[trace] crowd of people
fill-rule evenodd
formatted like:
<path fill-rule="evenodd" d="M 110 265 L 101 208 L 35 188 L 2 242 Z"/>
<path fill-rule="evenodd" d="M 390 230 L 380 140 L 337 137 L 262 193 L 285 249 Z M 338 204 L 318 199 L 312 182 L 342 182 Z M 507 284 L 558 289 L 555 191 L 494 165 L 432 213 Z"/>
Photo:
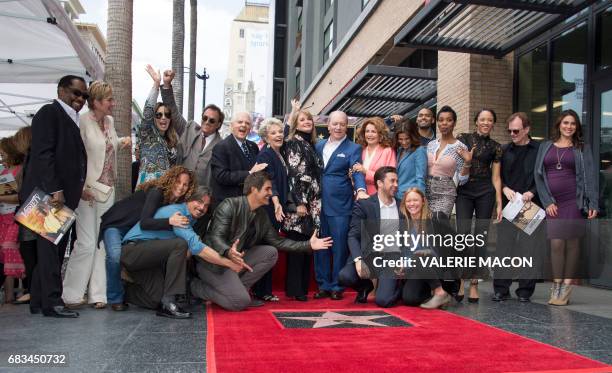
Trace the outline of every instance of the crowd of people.
<path fill-rule="evenodd" d="M 59 79 L 57 99 L 39 109 L 30 126 L 0 141 L 3 173 L 15 175 L 18 193 L 0 196 L 0 203 L 20 205 L 36 187 L 50 195 L 54 207 L 66 206 L 76 211 L 75 241 L 62 279 L 61 267 L 70 234 L 55 244 L 14 222 L 14 211 L 1 214 L 0 254 L 7 300 L 18 304 L 29 303 L 31 313 L 54 317 L 79 317 L 76 310 L 87 305 L 124 312 L 130 304 L 156 310 L 158 316 L 189 318 L 180 300 L 203 299 L 233 312 L 280 300 L 273 292 L 272 273 L 280 250 L 287 251 L 285 295 L 296 301 L 308 301 L 312 261 L 318 289 L 312 298 L 342 300 L 346 287 L 356 290 L 356 303 L 365 303 L 374 289 L 376 304 L 386 308 L 400 303 L 431 309 L 462 301 L 466 290 L 468 302 L 479 302 L 478 280 L 486 275 L 479 270 L 456 272 L 451 280 L 425 268 L 408 273 L 373 271 L 371 246 L 375 235 L 404 231 L 415 233 L 483 233 L 491 221 L 499 222 L 496 250 L 501 254 L 529 241 L 528 236 L 502 217 L 502 207 L 518 197 L 546 208 L 546 238 L 550 240 L 553 280 L 549 304 L 567 305 L 574 282 L 584 221 L 597 217 L 597 187 L 590 148 L 583 142 L 580 118 L 573 110 L 564 111 L 556 122 L 551 140 L 540 143 L 529 137 L 531 122 L 525 113 L 513 113 L 504 124 L 512 141 L 503 146 L 490 137 L 498 117 L 493 109 L 481 109 L 474 118 L 475 132 L 454 135 L 458 115 L 447 105 L 436 111 L 424 106 L 414 122 L 397 115 L 387 118 L 366 118 L 356 130 L 355 142 L 347 137 L 348 116 L 339 110 L 328 116 L 328 139 L 319 139 L 312 114 L 293 101 L 288 123 L 269 117 L 259 127 L 263 148 L 248 139 L 253 119 L 245 111 L 232 115 L 229 135 L 223 139 L 219 132 L 225 118 L 220 108 L 212 104 L 204 107 L 200 123 L 186 120 L 177 109 L 172 89 L 173 71 L 160 72 L 147 65 L 153 84 L 137 134 L 136 157 L 139 161 L 135 193 L 116 201 L 117 153 L 132 150 L 130 137 L 117 137 L 112 115 L 114 103 L 111 85 L 98 80 L 87 86 L 83 78 L 70 75 Z M 495 276 L 493 301 L 509 300 L 512 279 Z M 516 293 L 520 302 L 530 301 L 537 278 L 521 279 Z M 421 246 L 407 255 L 431 256 L 444 255 L 439 248 Z M 12 285 L 21 277 L 29 294 L 13 300 Z M 453 210 L 457 218 L 456 230 L 450 222 Z M 486 255 L 479 248 L 472 248 L 472 255 Z M 89 111 L 78 115 L 86 103 Z M 462 287 L 466 279 L 470 290 Z"/>

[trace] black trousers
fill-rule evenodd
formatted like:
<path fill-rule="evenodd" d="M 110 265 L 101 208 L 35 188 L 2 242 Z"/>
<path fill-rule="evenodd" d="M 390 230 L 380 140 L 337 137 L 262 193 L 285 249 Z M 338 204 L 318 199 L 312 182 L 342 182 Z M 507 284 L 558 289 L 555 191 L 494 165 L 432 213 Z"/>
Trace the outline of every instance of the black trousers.
<path fill-rule="evenodd" d="M 402 291 L 402 300 L 406 306 L 418 306 L 428 300 L 432 295 L 432 291 L 441 285 L 441 281 L 434 279 L 405 279 Z M 448 285 L 452 284 L 452 282 L 446 282 Z M 450 293 L 446 288 L 445 290 Z"/>
<path fill-rule="evenodd" d="M 129 243 L 122 246 L 121 261 L 122 266 L 127 270 L 134 282 L 126 284 L 126 301 L 147 308 L 156 308 L 164 297 L 172 297 L 176 295 L 184 295 L 186 290 L 186 268 L 188 247 L 186 241 L 180 238 L 175 239 L 139 241 L 134 243 Z"/>
<path fill-rule="evenodd" d="M 287 269 L 286 282 L 286 295 L 290 297 L 301 296 L 307 295 L 310 282 L 310 276 L 312 257 L 312 253 L 291 252 L 287 252 L 286 256 L 287 260 L 286 271 Z M 299 241 L 308 241 L 311 237 L 292 231 L 287 233 L 287 237 L 292 240 Z"/>
<path fill-rule="evenodd" d="M 401 280 L 395 279 L 391 273 L 387 277 L 383 272 L 378 279 L 378 286 L 376 290 L 375 303 L 380 307 L 384 308 L 393 306 L 399 298 L 401 294 Z M 370 279 L 361 279 L 358 275 L 353 260 L 349 257 L 345 265 L 339 273 L 339 281 L 340 285 L 352 288 L 358 292 L 374 285 Z"/>
<path fill-rule="evenodd" d="M 463 271 L 459 268 L 451 268 L 453 269 L 448 269 L 444 272 L 439 273 L 439 277 L 442 281 L 441 282 L 442 287 L 449 293 L 452 295 L 458 294 L 461 282 L 460 278 Z M 434 212 L 432 215 L 432 222 L 434 233 L 440 235 L 444 235 L 449 234 L 453 235 L 456 233 L 452 226 L 451 227 L 450 217 L 443 213 L 439 212 Z M 445 246 L 435 248 L 439 256 L 443 257 L 463 255 L 451 247 L 443 247 Z"/>
<path fill-rule="evenodd" d="M 32 240 L 28 241 L 23 241 L 19 242 L 19 251 L 24 263 L 26 275 L 25 279 L 23 280 L 24 286 L 30 292 L 31 287 L 33 272 L 37 262 L 37 240 Z"/>
<path fill-rule="evenodd" d="M 66 246 L 71 235 L 66 233 L 57 246 L 41 236 L 37 236 L 36 245 L 36 253 L 37 261 L 34 267 L 30 287 L 31 300 L 30 305 L 34 308 L 50 309 L 54 307 L 64 305 L 61 298 L 62 292 L 61 268 L 65 252 Z"/>

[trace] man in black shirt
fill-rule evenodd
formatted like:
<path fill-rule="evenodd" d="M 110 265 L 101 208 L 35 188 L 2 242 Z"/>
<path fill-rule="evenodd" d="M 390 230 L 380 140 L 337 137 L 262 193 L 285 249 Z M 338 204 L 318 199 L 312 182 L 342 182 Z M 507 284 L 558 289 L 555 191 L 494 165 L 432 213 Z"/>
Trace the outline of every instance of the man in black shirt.
<path fill-rule="evenodd" d="M 519 112 L 511 115 L 507 121 L 507 130 L 513 141 L 503 146 L 503 153 L 501 163 L 501 176 L 503 188 L 503 203 L 504 207 L 520 193 L 524 202 L 530 202 L 539 204 L 534 178 L 534 165 L 540 143 L 531 139 L 529 135 L 530 127 L 530 121 L 525 113 Z M 543 230 L 541 224 L 532 235 L 528 235 L 516 227 L 509 221 L 504 219 L 498 228 L 497 251 L 497 256 L 525 256 L 534 246 Z M 508 272 L 507 279 L 498 278 L 501 273 L 496 274 L 493 282 L 494 292 L 493 301 L 503 301 L 511 298 L 509 290 L 512 280 L 512 273 Z M 516 293 L 520 302 L 529 302 L 535 288 L 536 281 L 535 272 L 529 273 L 530 279 L 518 280 L 519 286 Z"/>

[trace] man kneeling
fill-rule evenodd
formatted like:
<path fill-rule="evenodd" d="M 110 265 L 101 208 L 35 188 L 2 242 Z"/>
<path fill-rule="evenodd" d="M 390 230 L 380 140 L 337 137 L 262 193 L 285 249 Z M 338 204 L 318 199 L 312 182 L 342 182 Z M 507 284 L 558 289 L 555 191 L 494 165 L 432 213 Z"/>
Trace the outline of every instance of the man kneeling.
<path fill-rule="evenodd" d="M 189 197 L 186 203 L 164 206 L 155 213 L 155 219 L 169 218 L 174 214 L 178 213 L 188 218 L 190 224 L 183 227 L 175 227 L 171 230 L 163 231 L 142 231 L 139 222 L 124 237 L 121 256 L 121 264 L 127 271 L 133 282 L 126 284 L 126 301 L 147 308 L 158 309 L 157 315 L 172 318 L 190 318 L 190 313 L 183 311 L 175 302 L 175 295 L 185 295 L 186 269 L 186 261 L 190 254 L 201 259 L 222 266 L 235 266 L 229 259 L 223 258 L 215 251 L 203 244 L 192 228 L 193 223 L 207 212 L 210 202 L 210 194 L 206 188 L 200 187 Z"/>
<path fill-rule="evenodd" d="M 271 225 L 269 218 L 262 206 L 269 204 L 272 193 L 271 177 L 265 172 L 254 172 L 245 179 L 243 191 L 245 196 L 225 199 L 215 210 L 212 221 L 209 226 L 204 240 L 207 246 L 214 248 L 222 256 L 231 260 L 234 265 L 228 268 L 196 258 L 196 266 L 199 278 L 191 281 L 192 294 L 215 303 L 228 310 L 239 311 L 249 306 L 263 305 L 261 301 L 251 299 L 249 288 L 274 266 L 277 260 L 277 249 L 292 251 L 320 250 L 329 248 L 332 243 L 331 238 L 317 238 L 317 232 L 307 241 L 300 242 L 281 238 Z"/>

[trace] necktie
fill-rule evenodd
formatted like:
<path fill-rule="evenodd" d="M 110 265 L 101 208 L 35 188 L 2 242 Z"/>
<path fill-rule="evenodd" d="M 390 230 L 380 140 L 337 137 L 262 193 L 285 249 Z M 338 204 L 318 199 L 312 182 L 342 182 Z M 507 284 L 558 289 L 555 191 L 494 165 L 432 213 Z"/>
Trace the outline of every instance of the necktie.
<path fill-rule="evenodd" d="M 201 153 L 204 149 L 206 145 L 206 136 L 202 135 L 202 141 L 201 150 L 200 149 Z"/>
<path fill-rule="evenodd" d="M 251 162 L 253 161 L 250 152 L 246 143 L 246 141 L 243 141 L 241 147 L 247 159 Z"/>

